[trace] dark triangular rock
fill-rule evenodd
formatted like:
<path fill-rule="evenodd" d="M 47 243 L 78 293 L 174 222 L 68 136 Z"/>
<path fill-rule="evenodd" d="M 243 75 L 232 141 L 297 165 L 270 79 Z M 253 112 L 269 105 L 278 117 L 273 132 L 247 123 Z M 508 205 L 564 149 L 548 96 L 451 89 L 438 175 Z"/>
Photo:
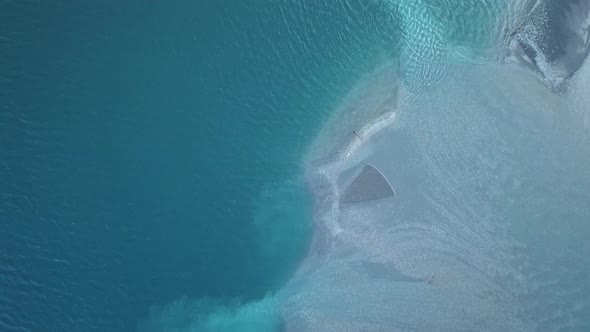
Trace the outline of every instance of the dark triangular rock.
<path fill-rule="evenodd" d="M 394 190 L 381 172 L 372 165 L 366 165 L 358 176 L 352 182 L 344 194 L 341 200 L 344 203 L 362 202 L 380 199 L 387 197 L 391 197 L 395 195 Z"/>

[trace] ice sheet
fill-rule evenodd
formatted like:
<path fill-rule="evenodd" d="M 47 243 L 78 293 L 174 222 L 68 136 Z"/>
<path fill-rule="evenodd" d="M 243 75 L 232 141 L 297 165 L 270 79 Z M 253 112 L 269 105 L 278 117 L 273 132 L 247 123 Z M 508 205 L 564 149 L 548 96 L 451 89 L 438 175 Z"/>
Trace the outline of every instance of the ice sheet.
<path fill-rule="evenodd" d="M 292 280 L 278 296 L 287 330 L 333 331 L 450 330 L 547 330 L 588 327 L 587 315 L 590 309 L 590 289 L 582 279 L 590 273 L 589 246 L 581 234 L 590 234 L 590 151 L 574 133 L 581 124 L 568 119 L 563 97 L 549 93 L 532 72 L 518 66 L 493 64 L 477 65 L 451 62 L 445 82 L 423 94 L 417 95 L 393 89 L 387 92 L 378 88 L 383 82 L 382 70 L 366 80 L 344 107 L 350 111 L 376 104 L 395 113 L 395 117 L 379 117 L 370 124 L 362 141 L 354 137 L 340 141 L 339 152 L 313 153 L 308 164 L 310 184 L 318 199 L 316 214 L 316 239 L 308 257 Z M 396 188 L 396 198 L 349 204 L 339 203 L 349 185 L 367 164 L 374 165 Z M 331 122 L 336 126 L 351 120 L 342 112 L 342 119 Z M 338 147 L 332 135 L 319 138 Z"/>

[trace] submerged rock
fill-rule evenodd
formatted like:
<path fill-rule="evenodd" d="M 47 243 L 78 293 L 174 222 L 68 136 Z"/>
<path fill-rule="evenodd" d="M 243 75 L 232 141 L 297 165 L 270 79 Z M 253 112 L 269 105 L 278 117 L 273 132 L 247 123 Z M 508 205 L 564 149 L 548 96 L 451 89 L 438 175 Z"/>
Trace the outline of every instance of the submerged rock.
<path fill-rule="evenodd" d="M 566 88 L 569 78 L 581 68 L 590 51 L 590 0 L 556 0 L 542 3 L 531 12 L 520 27 L 513 35 L 510 50 L 510 57 L 514 60 L 521 63 L 537 72 L 554 92 L 561 92 Z"/>

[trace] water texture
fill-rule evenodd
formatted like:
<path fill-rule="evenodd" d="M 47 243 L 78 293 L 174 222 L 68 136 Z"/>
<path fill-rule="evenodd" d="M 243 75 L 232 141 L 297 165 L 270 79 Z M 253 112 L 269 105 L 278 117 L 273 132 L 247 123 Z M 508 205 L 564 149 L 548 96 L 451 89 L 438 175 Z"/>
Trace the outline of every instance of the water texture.
<path fill-rule="evenodd" d="M 156 4 L 136 2 L 109 3 L 2 1 L 0 16 L 0 331 L 233 331 L 586 330 L 590 328 L 590 267 L 588 243 L 590 212 L 590 113 L 588 93 L 589 5 L 586 0 L 548 1 L 371 0 L 365 1 L 262 1 L 258 2 L 180 1 Z M 372 165 L 396 194 L 350 196 L 364 199 L 347 200 L 347 190 L 367 165 Z"/>

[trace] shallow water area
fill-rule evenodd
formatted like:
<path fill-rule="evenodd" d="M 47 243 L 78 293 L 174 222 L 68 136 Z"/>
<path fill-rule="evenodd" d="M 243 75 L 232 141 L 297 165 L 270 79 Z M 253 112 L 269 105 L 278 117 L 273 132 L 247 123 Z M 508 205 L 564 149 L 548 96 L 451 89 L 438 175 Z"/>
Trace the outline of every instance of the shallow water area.
<path fill-rule="evenodd" d="M 526 330 L 583 329 L 588 327 L 587 314 L 590 309 L 590 290 L 582 280 L 589 274 L 590 264 L 586 254 L 590 248 L 581 235 L 589 232 L 590 208 L 590 153 L 586 139 L 577 135 L 582 125 L 569 117 L 564 97 L 550 93 L 532 72 L 515 65 L 474 65 L 457 62 L 448 64 L 449 71 L 444 82 L 422 94 L 403 94 L 403 89 L 381 89 L 383 68 L 362 84 L 366 95 L 356 91 L 344 107 L 351 115 L 366 109 L 389 109 L 396 119 L 364 137 L 355 137 L 347 124 L 339 136 L 320 136 L 321 146 L 342 142 L 336 153 L 315 153 L 310 159 L 309 180 L 316 195 L 316 238 L 307 260 L 293 279 L 282 306 L 289 330 L 342 330 L 441 329 Z M 342 202 L 342 195 L 361 168 L 369 164 L 380 170 L 395 188 L 396 197 L 358 203 Z M 550 230 L 560 227 L 558 234 Z M 351 155 L 350 146 L 357 146 Z"/>

